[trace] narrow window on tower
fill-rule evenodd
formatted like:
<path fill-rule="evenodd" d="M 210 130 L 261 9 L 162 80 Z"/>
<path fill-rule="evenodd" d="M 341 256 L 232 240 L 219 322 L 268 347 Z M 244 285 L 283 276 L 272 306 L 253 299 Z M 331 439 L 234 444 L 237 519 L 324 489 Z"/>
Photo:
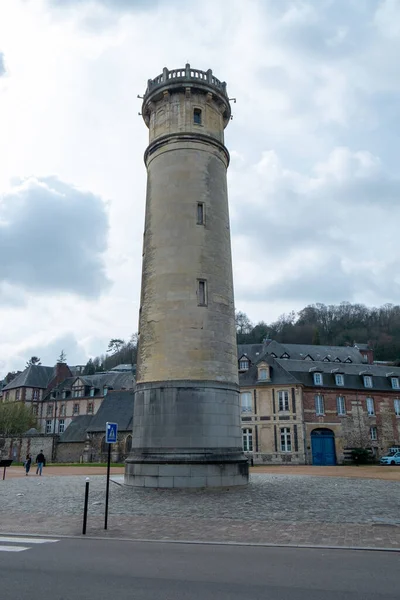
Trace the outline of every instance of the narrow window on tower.
<path fill-rule="evenodd" d="M 201 109 L 197 108 L 194 109 L 193 118 L 194 124 L 201 125 L 202 123 L 202 113 Z"/>
<path fill-rule="evenodd" d="M 197 203 L 197 224 L 200 225 L 204 225 L 205 223 L 205 216 L 204 203 Z"/>
<path fill-rule="evenodd" d="M 198 280 L 198 287 L 197 291 L 198 305 L 201 306 L 207 306 L 207 288 L 206 281 L 204 280 Z"/>

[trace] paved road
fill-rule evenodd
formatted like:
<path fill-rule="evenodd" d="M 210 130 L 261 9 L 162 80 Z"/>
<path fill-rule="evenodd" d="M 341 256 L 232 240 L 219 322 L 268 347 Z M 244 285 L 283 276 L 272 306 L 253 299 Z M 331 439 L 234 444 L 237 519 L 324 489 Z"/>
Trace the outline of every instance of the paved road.
<path fill-rule="evenodd" d="M 2 600 L 108 600 L 112 598 L 139 600 L 253 600 L 387 600 L 399 600 L 399 573 L 400 554 L 379 552 L 268 548 L 244 546 L 171 544 L 91 539 L 61 539 L 56 542 L 35 543 L 29 538 L 25 538 L 19 543 L 9 537 L 0 542 L 3 548 L 19 547 L 25 550 L 9 552 L 0 550 L 0 595 Z"/>

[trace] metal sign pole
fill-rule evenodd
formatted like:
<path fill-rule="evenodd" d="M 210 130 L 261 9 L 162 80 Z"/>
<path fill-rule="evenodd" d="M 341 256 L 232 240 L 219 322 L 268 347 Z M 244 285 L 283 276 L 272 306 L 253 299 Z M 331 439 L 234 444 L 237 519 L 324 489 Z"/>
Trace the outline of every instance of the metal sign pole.
<path fill-rule="evenodd" d="M 107 470 L 107 474 L 106 493 L 105 512 L 105 516 L 104 529 L 107 530 L 108 520 L 108 514 L 109 492 L 110 473 L 111 451 L 111 443 L 109 443 L 108 446 L 108 453 Z"/>

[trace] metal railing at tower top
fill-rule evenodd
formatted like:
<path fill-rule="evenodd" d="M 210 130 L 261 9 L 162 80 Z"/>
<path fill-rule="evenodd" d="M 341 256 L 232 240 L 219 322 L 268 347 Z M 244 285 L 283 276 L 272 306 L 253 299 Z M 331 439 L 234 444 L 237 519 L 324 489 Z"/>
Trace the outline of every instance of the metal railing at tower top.
<path fill-rule="evenodd" d="M 164 85 L 171 81 L 172 82 L 203 82 L 218 89 L 218 91 L 227 97 L 227 89 L 226 82 L 222 82 L 214 76 L 211 69 L 204 71 L 191 68 L 190 64 L 186 64 L 185 68 L 169 70 L 165 67 L 162 73 L 153 79 L 149 79 L 145 95 L 146 96 L 156 88 Z"/>

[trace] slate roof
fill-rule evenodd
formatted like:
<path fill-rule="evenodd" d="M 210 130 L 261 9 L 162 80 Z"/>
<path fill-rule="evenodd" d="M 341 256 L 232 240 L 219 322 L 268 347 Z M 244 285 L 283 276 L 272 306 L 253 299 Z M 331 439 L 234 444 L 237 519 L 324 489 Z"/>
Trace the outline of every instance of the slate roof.
<path fill-rule="evenodd" d="M 48 385 L 56 373 L 56 368 L 39 365 L 31 365 L 14 378 L 10 383 L 3 387 L 3 391 L 9 390 L 22 387 L 28 387 L 46 389 Z"/>
<path fill-rule="evenodd" d="M 88 431 L 92 432 L 105 431 L 106 422 L 117 422 L 119 431 L 132 431 L 134 399 L 134 390 L 128 391 L 121 391 L 109 392 L 105 398 L 96 414 L 92 417 L 92 421 L 88 427 Z"/>
<path fill-rule="evenodd" d="M 317 389 L 329 388 L 344 389 L 356 389 L 373 395 L 373 390 L 386 391 L 397 391 L 392 388 L 390 377 L 400 377 L 400 368 L 398 367 L 363 364 L 333 363 L 298 360 L 283 359 L 275 361 L 298 382 L 308 387 L 313 387 Z M 313 372 L 320 372 L 323 376 L 323 385 L 314 386 Z M 344 377 L 344 386 L 337 386 L 335 382 L 335 372 L 336 368 Z M 373 381 L 373 388 L 368 388 L 364 386 L 363 375 L 372 375 Z M 398 392 L 400 398 L 400 389 Z"/>
<path fill-rule="evenodd" d="M 239 373 L 239 383 L 240 387 L 259 385 L 281 385 L 290 384 L 295 385 L 299 383 L 296 379 L 294 375 L 287 371 L 285 367 L 286 360 L 280 362 L 272 357 L 267 355 L 265 355 L 261 360 L 270 366 L 270 371 L 271 379 L 264 382 L 258 380 L 258 370 L 257 365 L 254 364 L 246 371 Z"/>
<path fill-rule="evenodd" d="M 89 387 L 93 387 L 96 389 L 102 390 L 105 385 L 116 390 L 121 390 L 122 388 L 129 389 L 134 389 L 134 379 L 131 372 L 122 372 L 108 371 L 110 372 L 98 373 L 91 375 L 79 375 L 67 378 L 61 383 L 57 387 L 60 393 L 65 390 L 70 391 L 74 383 L 78 379 L 83 382 L 83 384 Z M 47 400 L 49 398 L 49 394 L 46 397 Z"/>
<path fill-rule="evenodd" d="M 253 363 L 257 362 L 261 356 L 265 354 L 268 345 L 269 345 L 270 341 L 259 344 L 242 344 L 238 345 L 238 360 L 245 354 L 250 360 Z"/>
<path fill-rule="evenodd" d="M 358 347 L 309 345 L 303 344 L 288 344 L 280 343 L 274 340 L 268 341 L 263 344 L 248 344 L 238 345 L 238 356 L 239 360 L 245 353 L 252 363 L 256 363 L 265 355 L 275 354 L 276 358 L 280 359 L 284 354 L 288 355 L 290 359 L 297 360 L 304 360 L 308 355 L 315 361 L 320 361 L 328 357 L 332 363 L 337 357 L 341 362 L 345 362 L 349 358 L 352 363 L 361 364 L 366 364 L 366 360 L 361 353 Z"/>
<path fill-rule="evenodd" d="M 94 416 L 90 415 L 81 415 L 75 417 L 69 425 L 61 435 L 59 441 L 61 443 L 84 442 L 86 439 L 86 433 L 89 425 Z"/>

